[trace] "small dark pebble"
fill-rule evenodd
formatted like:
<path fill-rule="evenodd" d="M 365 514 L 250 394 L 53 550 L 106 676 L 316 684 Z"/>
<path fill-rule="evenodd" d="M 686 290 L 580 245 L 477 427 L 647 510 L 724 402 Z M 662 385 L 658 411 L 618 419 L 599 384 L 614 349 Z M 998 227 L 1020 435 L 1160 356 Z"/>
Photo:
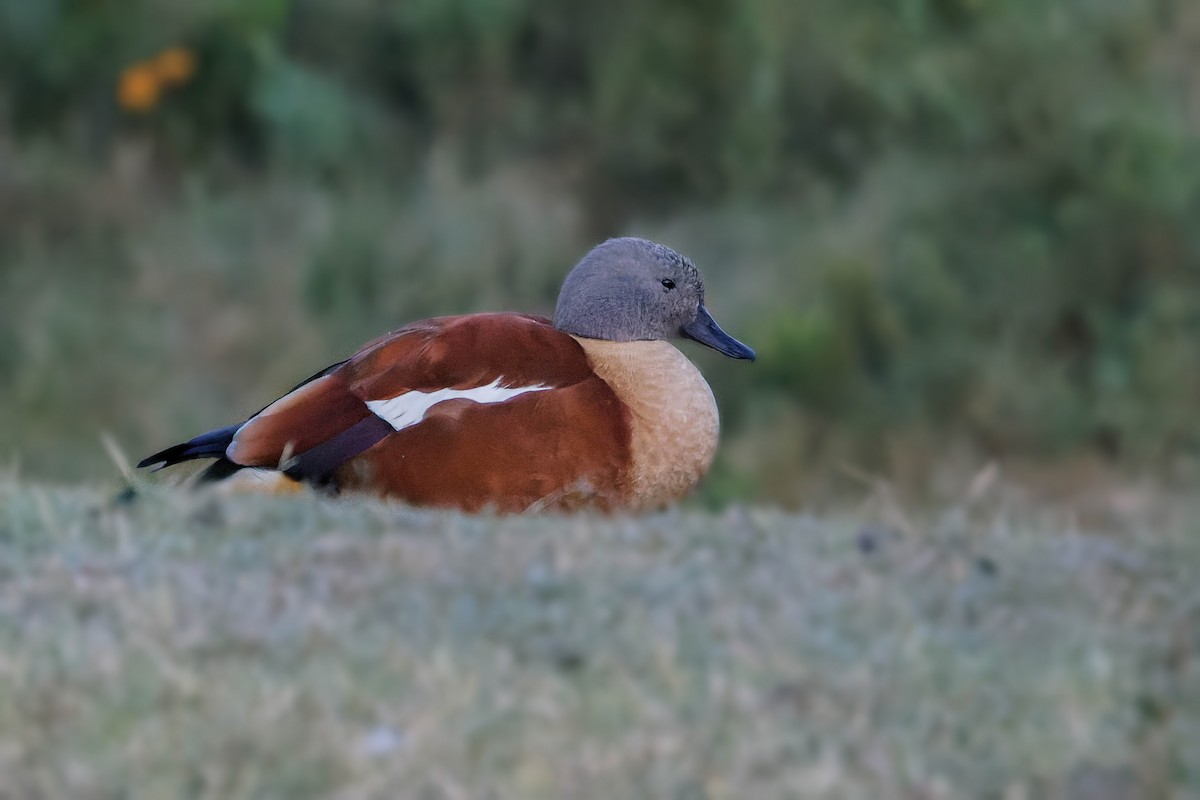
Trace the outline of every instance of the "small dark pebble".
<path fill-rule="evenodd" d="M 875 552 L 891 541 L 900 537 L 899 531 L 889 527 L 878 525 L 868 525 L 859 530 L 856 539 L 857 548 L 864 554 L 870 554 Z"/>
<path fill-rule="evenodd" d="M 976 559 L 976 568 L 980 574 L 990 577 L 994 577 L 998 574 L 999 570 L 998 566 L 994 560 L 987 556 L 981 556 Z"/>
<path fill-rule="evenodd" d="M 583 653 L 577 650 L 571 649 L 565 649 L 559 651 L 555 656 L 554 662 L 556 667 L 561 671 L 571 673 L 581 671 L 586 665 L 586 659 Z"/>

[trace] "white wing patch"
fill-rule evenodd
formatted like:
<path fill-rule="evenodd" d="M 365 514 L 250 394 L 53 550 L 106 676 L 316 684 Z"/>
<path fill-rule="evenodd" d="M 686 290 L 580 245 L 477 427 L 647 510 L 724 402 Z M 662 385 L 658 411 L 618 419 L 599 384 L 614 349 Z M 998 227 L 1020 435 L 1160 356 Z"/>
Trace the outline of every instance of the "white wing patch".
<path fill-rule="evenodd" d="M 366 405 L 377 416 L 385 420 L 397 431 L 417 424 L 422 421 L 430 408 L 439 403 L 453 399 L 465 399 L 482 404 L 501 403 L 528 392 L 544 391 L 553 388 L 542 384 L 519 387 L 501 387 L 501 378 L 497 378 L 494 382 L 486 386 L 464 389 L 441 389 L 430 392 L 413 390 L 386 400 L 367 401 Z"/>

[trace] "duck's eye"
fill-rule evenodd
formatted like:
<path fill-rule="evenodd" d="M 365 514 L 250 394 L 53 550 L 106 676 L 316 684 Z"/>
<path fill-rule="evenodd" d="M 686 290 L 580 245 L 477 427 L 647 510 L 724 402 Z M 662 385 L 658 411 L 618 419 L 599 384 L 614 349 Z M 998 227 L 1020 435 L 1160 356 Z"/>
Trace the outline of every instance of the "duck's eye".
<path fill-rule="evenodd" d="M 671 279 L 663 278 L 660 282 L 664 289 L 668 291 L 675 289 L 675 283 Z"/>

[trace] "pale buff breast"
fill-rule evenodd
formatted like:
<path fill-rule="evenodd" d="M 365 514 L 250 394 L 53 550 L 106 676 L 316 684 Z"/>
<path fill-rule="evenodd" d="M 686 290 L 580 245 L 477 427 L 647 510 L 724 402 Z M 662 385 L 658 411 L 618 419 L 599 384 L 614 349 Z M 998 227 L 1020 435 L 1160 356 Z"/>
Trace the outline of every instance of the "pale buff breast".
<path fill-rule="evenodd" d="M 719 424 L 716 403 L 710 388 L 699 371 L 686 356 L 667 341 L 614 342 L 574 337 L 581 344 L 598 375 L 610 385 L 617 396 L 630 410 L 632 470 L 628 506 L 633 510 L 659 507 L 681 498 L 690 492 L 711 465 L 717 446 Z"/>

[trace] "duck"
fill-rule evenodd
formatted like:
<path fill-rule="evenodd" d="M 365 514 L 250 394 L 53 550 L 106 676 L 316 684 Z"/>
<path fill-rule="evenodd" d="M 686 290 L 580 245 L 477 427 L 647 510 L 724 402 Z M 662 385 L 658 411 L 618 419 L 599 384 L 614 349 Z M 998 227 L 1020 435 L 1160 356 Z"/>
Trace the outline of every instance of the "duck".
<path fill-rule="evenodd" d="M 195 459 L 214 459 L 196 480 L 202 483 L 223 481 L 245 471 L 269 475 L 292 486 L 309 485 L 333 493 L 365 492 L 417 506 L 506 514 L 539 511 L 641 512 L 664 508 L 690 494 L 712 464 L 717 447 L 720 420 L 712 391 L 694 363 L 671 342 L 687 338 L 734 359 L 755 360 L 755 350 L 724 332 L 706 307 L 703 277 L 691 259 L 662 244 L 636 237 L 619 237 L 594 246 L 565 276 L 552 318 L 513 312 L 483 312 L 416 321 L 368 342 L 350 357 L 321 370 L 243 422 L 215 429 L 146 457 L 137 466 L 157 470 Z"/>

